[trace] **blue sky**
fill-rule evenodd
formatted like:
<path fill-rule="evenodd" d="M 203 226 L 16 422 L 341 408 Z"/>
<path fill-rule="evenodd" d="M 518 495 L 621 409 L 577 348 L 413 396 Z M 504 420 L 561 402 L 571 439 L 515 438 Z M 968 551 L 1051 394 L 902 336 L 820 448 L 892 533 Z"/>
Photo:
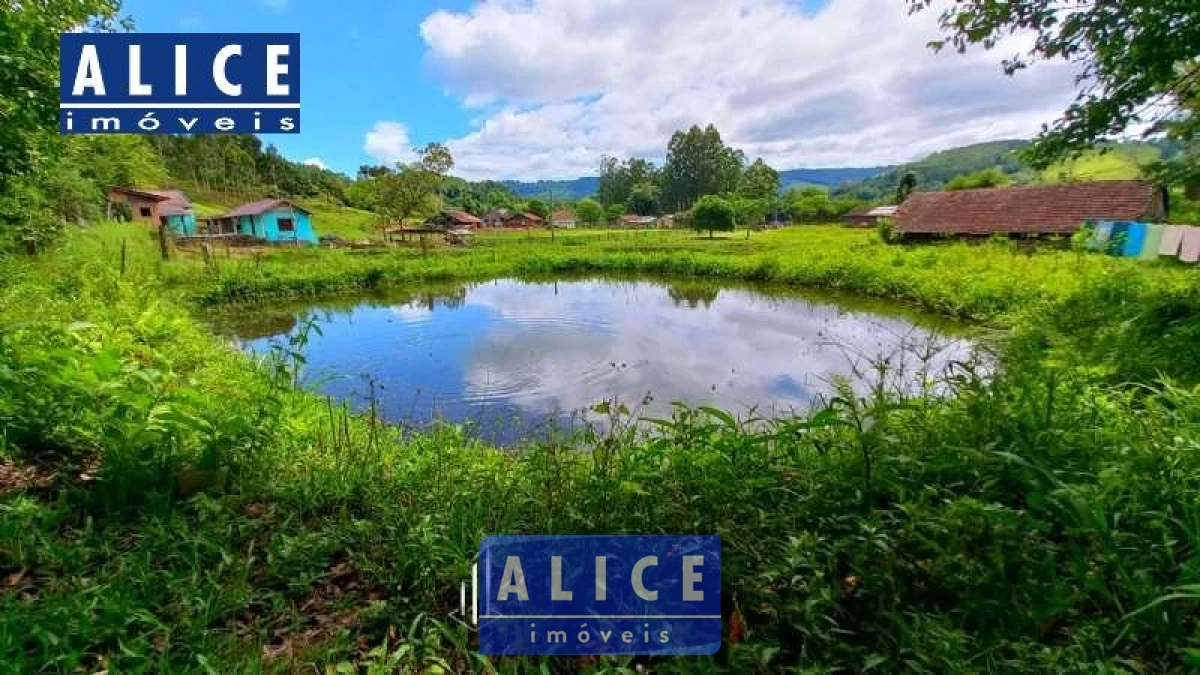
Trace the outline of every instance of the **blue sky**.
<path fill-rule="evenodd" d="M 1062 111 L 1073 95 L 1072 70 L 1065 64 L 1041 64 L 1010 79 L 1002 74 L 998 60 L 1029 46 L 1019 35 L 990 51 L 933 55 L 925 44 L 938 36 L 935 11 L 909 16 L 900 0 L 452 0 L 443 3 L 421 0 L 125 0 L 125 11 L 135 18 L 139 30 L 151 32 L 299 32 L 302 38 L 302 134 L 266 136 L 292 160 L 311 160 L 352 175 L 360 164 L 409 161 L 413 148 L 431 141 L 447 142 L 456 160 L 455 173 L 468 178 L 568 178 L 594 174 L 603 154 L 661 160 L 671 132 L 695 124 L 715 123 L 726 141 L 778 168 L 864 166 L 906 161 L 940 149 L 980 141 L 1029 136 Z"/>
<path fill-rule="evenodd" d="M 140 32 L 296 32 L 301 34 L 302 133 L 297 135 L 270 135 L 263 139 L 280 147 L 287 157 L 299 160 L 316 156 L 333 169 L 353 173 L 359 164 L 376 161 L 363 151 L 363 135 L 379 119 L 404 119 L 414 143 L 445 139 L 466 131 L 470 115 L 421 68 L 424 45 L 417 26 L 434 8 L 433 3 L 342 0 L 333 3 L 308 0 L 125 0 L 124 10 L 133 16 Z M 468 6 L 469 2 L 437 3 L 442 7 Z"/>

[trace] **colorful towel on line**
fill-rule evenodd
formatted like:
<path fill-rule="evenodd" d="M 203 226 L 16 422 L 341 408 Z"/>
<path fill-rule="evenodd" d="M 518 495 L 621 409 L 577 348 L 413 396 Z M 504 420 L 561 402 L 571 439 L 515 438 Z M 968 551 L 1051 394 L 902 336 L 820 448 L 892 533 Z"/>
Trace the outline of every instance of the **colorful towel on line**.
<path fill-rule="evenodd" d="M 1165 230 L 1165 226 L 1160 224 L 1148 224 L 1146 227 L 1145 241 L 1139 256 L 1140 260 L 1152 261 L 1158 258 Z"/>
<path fill-rule="evenodd" d="M 1127 226 L 1126 237 L 1120 254 L 1125 257 L 1139 257 L 1142 251 L 1145 241 L 1147 232 L 1147 228 L 1146 224 L 1138 222 L 1130 222 L 1126 224 Z"/>
<path fill-rule="evenodd" d="M 1110 255 L 1118 256 L 1123 255 L 1125 245 L 1129 232 L 1129 223 L 1126 221 L 1117 221 L 1112 223 L 1111 232 L 1107 250 Z"/>
<path fill-rule="evenodd" d="M 1179 259 L 1184 262 L 1193 263 L 1200 262 L 1200 227 L 1190 226 L 1185 226 L 1182 240 L 1182 244 Z"/>
<path fill-rule="evenodd" d="M 1087 247 L 1089 250 L 1104 251 L 1107 249 L 1108 243 L 1111 237 L 1113 221 L 1097 221 L 1093 223 L 1092 235 L 1089 239 Z"/>
<path fill-rule="evenodd" d="M 1181 247 L 1184 230 L 1183 226 L 1173 225 L 1167 225 L 1164 230 L 1162 242 L 1159 251 L 1159 255 L 1169 256 L 1174 257 L 1178 255 Z"/>

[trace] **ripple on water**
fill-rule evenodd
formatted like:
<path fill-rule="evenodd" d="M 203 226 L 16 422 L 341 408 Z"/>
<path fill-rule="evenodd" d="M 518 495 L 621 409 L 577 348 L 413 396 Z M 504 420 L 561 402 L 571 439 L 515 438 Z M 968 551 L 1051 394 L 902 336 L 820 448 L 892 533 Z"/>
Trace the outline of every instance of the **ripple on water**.
<path fill-rule="evenodd" d="M 364 303 L 313 314 L 323 330 L 309 335 L 304 350 L 307 380 L 322 391 L 362 407 L 369 377 L 382 384 L 382 414 L 389 420 L 417 425 L 437 418 L 456 422 L 523 419 L 533 428 L 564 412 L 586 410 L 602 400 L 617 398 L 651 417 L 669 416 L 671 401 L 715 406 L 743 413 L 754 407 L 760 415 L 784 414 L 806 407 L 836 373 L 853 377 L 853 362 L 888 357 L 905 348 L 917 350 L 932 336 L 936 322 L 876 304 L 861 307 L 787 293 L 772 295 L 749 289 L 711 289 L 691 298 L 689 289 L 654 282 L 592 281 L 545 284 L 500 280 L 486 284 L 456 287 L 444 296 L 420 290 L 422 302 Z M 932 363 L 935 374 L 951 360 L 968 357 L 970 344 L 959 340 Z M 275 338 L 247 331 L 249 349 L 266 352 L 288 327 L 282 324 Z M 514 424 L 491 439 L 509 443 L 521 436 Z M 321 308 L 297 310 L 296 316 Z M 318 378 L 335 374 L 329 383 Z"/>

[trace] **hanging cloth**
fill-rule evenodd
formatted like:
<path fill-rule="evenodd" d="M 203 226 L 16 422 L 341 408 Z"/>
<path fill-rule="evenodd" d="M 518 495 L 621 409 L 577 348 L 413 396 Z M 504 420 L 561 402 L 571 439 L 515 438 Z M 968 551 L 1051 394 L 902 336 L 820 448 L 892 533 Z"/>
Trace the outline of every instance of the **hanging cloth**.
<path fill-rule="evenodd" d="M 1094 231 L 1088 246 L 1089 250 L 1105 251 L 1112 234 L 1113 221 L 1099 221 L 1095 223 Z"/>
<path fill-rule="evenodd" d="M 1145 241 L 1139 256 L 1140 260 L 1151 261 L 1156 260 L 1159 254 L 1165 230 L 1165 226 L 1160 224 L 1147 224 L 1146 231 Z"/>
<path fill-rule="evenodd" d="M 1118 221 L 1113 223 L 1107 251 L 1111 255 L 1119 256 L 1123 254 L 1125 244 L 1128 237 L 1129 223 L 1125 221 Z"/>
<path fill-rule="evenodd" d="M 1127 225 L 1127 231 L 1121 254 L 1125 257 L 1136 257 L 1140 256 L 1146 237 L 1147 229 L 1145 223 L 1135 222 L 1129 222 Z"/>
<path fill-rule="evenodd" d="M 1178 255 L 1181 247 L 1184 230 L 1183 226 L 1173 225 L 1169 225 L 1164 228 L 1163 239 L 1158 253 L 1161 255 L 1174 257 Z"/>
<path fill-rule="evenodd" d="M 1185 226 L 1184 231 L 1179 259 L 1184 262 L 1193 263 L 1200 261 L 1200 227 L 1190 226 Z"/>

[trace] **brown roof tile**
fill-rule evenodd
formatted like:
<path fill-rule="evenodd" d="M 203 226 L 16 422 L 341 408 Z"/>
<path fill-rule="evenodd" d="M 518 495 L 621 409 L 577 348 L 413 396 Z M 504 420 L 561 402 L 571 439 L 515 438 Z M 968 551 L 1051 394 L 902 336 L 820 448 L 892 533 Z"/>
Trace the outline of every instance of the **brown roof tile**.
<path fill-rule="evenodd" d="M 269 198 L 239 205 L 225 214 L 220 218 L 260 215 L 277 207 L 286 207 L 298 211 L 306 213 L 312 213 L 308 210 L 287 200 Z"/>
<path fill-rule="evenodd" d="M 1164 217 L 1162 192 L 1153 183 L 1141 181 L 1098 181 L 1072 184 L 978 189 L 941 192 L 917 192 L 910 195 L 896 212 L 895 223 L 898 231 L 908 234 L 967 234 L 986 235 L 996 233 L 1042 233 L 1067 234 L 1076 232 L 1084 220 L 1130 220 L 1159 219 Z"/>

